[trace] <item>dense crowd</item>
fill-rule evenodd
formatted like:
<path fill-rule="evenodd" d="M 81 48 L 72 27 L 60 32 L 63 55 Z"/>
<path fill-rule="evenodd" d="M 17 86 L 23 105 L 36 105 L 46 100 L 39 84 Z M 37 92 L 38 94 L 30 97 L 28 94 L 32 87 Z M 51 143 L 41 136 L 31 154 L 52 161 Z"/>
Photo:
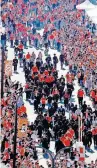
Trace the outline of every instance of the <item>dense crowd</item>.
<path fill-rule="evenodd" d="M 79 154 L 76 149 L 71 148 L 71 151 L 67 150 L 69 149 L 65 150 L 61 150 L 58 154 L 55 160 L 55 165 L 56 163 L 55 167 L 58 168 L 58 167 L 61 168 L 61 167 L 68 168 L 72 168 L 70 167 L 75 168 L 82 168 L 82 167 L 86 168 L 94 166 L 95 168 L 97 165 L 97 161 L 96 159 L 95 164 L 92 160 L 91 164 L 88 165 L 84 164 L 79 164 L 78 162 L 79 158 Z"/>
<path fill-rule="evenodd" d="M 75 141 L 79 140 L 78 129 L 78 117 L 82 112 L 82 141 L 86 148 L 90 148 L 93 140 L 94 146 L 97 147 L 97 112 L 96 108 L 97 104 L 97 74 L 96 70 L 97 62 L 97 50 L 95 36 L 96 29 L 95 24 L 91 23 L 83 11 L 76 11 L 76 4 L 84 1 L 62 1 L 64 0 L 56 1 L 44 0 L 32 2 L 27 0 L 22 1 L 1 1 L 2 10 L 1 11 L 2 23 L 6 30 L 6 33 L 1 35 L 1 40 L 2 48 L 5 49 L 8 41 L 10 43 L 10 47 L 14 49 L 15 58 L 13 60 L 14 73 L 18 73 L 18 63 L 22 69 L 23 68 L 26 83 L 25 88 L 17 82 L 13 83 L 10 78 L 5 77 L 6 96 L 2 101 L 2 110 L 1 114 L 2 122 L 1 126 L 2 130 L 2 140 L 1 151 L 2 155 L 1 157 L 3 163 L 8 164 L 12 167 L 13 159 L 14 133 L 15 105 L 19 94 L 19 100 L 18 109 L 22 106 L 24 107 L 23 97 L 23 92 L 26 92 L 26 99 L 30 104 L 34 105 L 34 111 L 37 115 L 36 120 L 32 124 L 27 123 L 27 136 L 22 137 L 17 139 L 17 160 L 16 164 L 18 168 L 25 165 L 26 168 L 39 167 L 37 152 L 35 145 L 35 135 L 39 145 L 48 150 L 49 150 L 51 140 L 55 141 L 55 148 L 57 152 L 65 146 L 71 147 Z M 80 88 L 77 93 L 78 101 L 78 106 L 71 101 L 73 90 L 74 92 L 74 81 L 77 77 Z M 65 156 L 67 160 L 61 160 L 65 167 L 81 167 L 78 160 L 72 161 L 72 159 L 68 161 L 69 156 Z M 33 46 L 38 50 L 44 48 L 44 55 L 40 51 L 37 57 L 34 52 L 25 54 L 23 50 Z M 61 137 L 67 133 L 68 129 L 72 129 L 74 133 L 73 137 L 69 139 L 65 139 L 65 143 L 61 142 Z M 26 109 L 24 108 L 22 112 L 18 111 L 18 119 L 22 118 L 27 120 L 27 116 Z M 93 108 L 89 106 L 84 100 L 85 95 L 91 96 L 90 97 L 93 102 Z M 59 58 L 55 53 L 53 57 L 49 54 L 48 55 L 49 48 L 55 49 L 60 52 Z M 60 63 L 63 74 L 60 78 L 58 69 L 59 62 Z M 69 71 L 64 77 L 64 70 L 66 66 L 69 66 Z M 43 28 L 43 36 L 36 32 Z M 56 163 L 56 167 L 60 167 L 60 163 Z M 66 113 L 69 113 L 69 120 L 67 117 Z M 92 168 L 94 163 L 90 163 Z M 46 152 L 44 149 L 43 154 Z M 47 166 L 50 167 L 51 163 Z M 36 165 L 33 165 L 35 161 Z"/>

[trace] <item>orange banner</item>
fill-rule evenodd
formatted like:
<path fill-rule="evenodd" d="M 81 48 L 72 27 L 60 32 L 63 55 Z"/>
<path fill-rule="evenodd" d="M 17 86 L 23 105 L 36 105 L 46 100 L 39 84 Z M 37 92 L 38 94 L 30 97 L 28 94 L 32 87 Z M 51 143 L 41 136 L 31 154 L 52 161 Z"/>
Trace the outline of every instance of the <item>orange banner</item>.
<path fill-rule="evenodd" d="M 71 141 L 73 140 L 74 134 L 74 130 L 72 128 L 68 129 L 68 130 L 61 138 L 60 136 L 60 140 L 64 145 L 65 146 L 70 146 Z"/>
<path fill-rule="evenodd" d="M 19 118 L 18 121 L 18 136 L 19 138 L 26 137 L 27 137 L 27 130 L 28 122 L 27 118 Z"/>
<path fill-rule="evenodd" d="M 6 60 L 5 63 L 5 75 L 8 77 L 12 75 L 12 61 L 10 60 Z"/>

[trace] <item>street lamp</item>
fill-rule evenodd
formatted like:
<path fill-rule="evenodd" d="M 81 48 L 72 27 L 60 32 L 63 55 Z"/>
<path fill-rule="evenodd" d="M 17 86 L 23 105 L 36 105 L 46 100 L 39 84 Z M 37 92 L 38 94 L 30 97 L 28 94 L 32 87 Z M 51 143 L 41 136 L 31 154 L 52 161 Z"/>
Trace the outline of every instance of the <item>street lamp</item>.
<path fill-rule="evenodd" d="M 4 90 L 4 60 L 5 52 L 3 48 L 2 47 L 1 54 L 1 98 L 3 98 Z"/>
<path fill-rule="evenodd" d="M 18 94 L 16 101 L 15 114 L 15 123 L 14 136 L 14 147 L 13 151 L 14 149 L 13 153 L 14 151 L 13 164 L 13 168 L 16 168 L 16 155 L 17 141 L 17 123 L 18 125 L 17 120 L 18 116 L 17 115 L 18 103 L 19 99 L 21 96 L 18 92 L 19 96 Z"/>
<path fill-rule="evenodd" d="M 16 154 L 17 140 L 17 103 L 19 96 L 18 96 L 16 101 L 15 114 L 15 124 L 14 137 L 14 151 L 13 164 L 13 168 L 16 168 L 16 164 L 15 166 L 16 162 Z"/>
<path fill-rule="evenodd" d="M 18 118 L 17 111 L 19 107 L 18 106 L 19 100 L 20 102 L 21 94 L 19 93 L 17 93 L 17 96 L 15 110 L 15 123 L 14 136 L 14 146 L 13 150 L 14 154 L 13 161 L 13 168 L 16 168 L 16 155 L 17 141 L 17 124 L 18 124 L 17 120 Z M 21 92 L 23 93 L 26 91 Z M 20 104 L 23 105 L 23 104 L 24 103 Z"/>

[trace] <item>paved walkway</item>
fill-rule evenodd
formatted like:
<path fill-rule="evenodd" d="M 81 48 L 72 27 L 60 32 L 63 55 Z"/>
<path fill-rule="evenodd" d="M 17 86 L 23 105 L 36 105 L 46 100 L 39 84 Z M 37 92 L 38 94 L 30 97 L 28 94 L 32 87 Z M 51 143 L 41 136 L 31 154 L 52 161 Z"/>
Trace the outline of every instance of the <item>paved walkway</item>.
<path fill-rule="evenodd" d="M 24 99 L 25 105 L 27 109 L 27 113 L 29 122 L 34 122 L 34 121 L 36 118 L 37 114 L 34 113 L 34 109 L 32 105 L 28 104 L 30 103 L 26 101 L 25 98 L 25 92 L 23 98 L 24 96 Z M 24 87 L 25 83 L 25 79 L 23 69 L 18 66 L 18 74 L 14 74 L 14 72 L 11 79 L 13 80 L 11 81 L 15 81 L 15 80 L 20 82 L 20 84 L 21 82 Z M 72 97 L 73 103 L 78 105 L 77 92 L 79 88 L 80 88 L 78 84 L 77 79 L 75 79 L 74 84 L 74 89 Z M 97 154 L 97 151 L 93 149 L 93 145 L 92 144 L 92 149 L 94 153 L 89 152 L 85 153 L 88 154 L 86 155 L 90 157 L 86 158 L 86 162 L 89 163 L 90 163 L 91 160 L 95 160 L 97 157 L 96 158 Z M 39 52 L 40 51 L 42 52 L 43 56 L 43 60 L 45 59 L 44 55 L 44 51 L 39 50 L 37 50 L 34 48 L 29 48 L 25 50 L 24 51 L 26 55 L 27 52 L 32 53 L 34 51 L 36 55 L 37 56 Z M 64 75 L 65 78 L 65 76 L 68 71 L 68 66 L 63 68 L 65 68 L 65 70 L 61 70 L 60 65 L 60 64 L 59 62 L 57 68 L 59 72 L 59 76 Z M 14 57 L 14 50 L 12 48 L 8 47 L 8 60 L 12 60 Z M 60 53 L 55 50 L 51 49 L 50 48 L 49 52 L 52 57 L 54 53 L 59 57 Z M 51 141 L 50 146 L 50 150 L 55 153 L 55 142 L 53 141 Z M 85 96 L 84 100 L 86 101 L 88 105 L 92 106 L 92 103 L 90 99 L 88 98 L 90 97 Z M 69 117 L 69 115 L 70 114 L 66 113 L 66 116 Z M 94 157 L 91 157 L 92 156 Z"/>

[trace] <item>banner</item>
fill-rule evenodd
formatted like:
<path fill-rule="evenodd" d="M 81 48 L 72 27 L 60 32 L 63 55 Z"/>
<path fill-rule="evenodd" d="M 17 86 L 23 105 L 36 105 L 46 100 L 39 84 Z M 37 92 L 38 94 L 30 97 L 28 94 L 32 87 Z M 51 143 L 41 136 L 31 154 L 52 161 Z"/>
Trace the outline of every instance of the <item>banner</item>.
<path fill-rule="evenodd" d="M 71 143 L 72 139 L 73 141 L 74 134 L 75 134 L 73 129 L 71 128 L 69 129 L 68 129 L 66 133 L 60 138 L 60 140 L 64 145 L 65 146 L 69 147 Z"/>
<path fill-rule="evenodd" d="M 18 137 L 20 138 L 27 137 L 27 128 L 28 122 L 27 118 L 19 118 L 18 121 Z"/>
<path fill-rule="evenodd" d="M 12 61 L 8 60 L 6 60 L 5 63 L 5 75 L 8 77 L 12 75 Z"/>

